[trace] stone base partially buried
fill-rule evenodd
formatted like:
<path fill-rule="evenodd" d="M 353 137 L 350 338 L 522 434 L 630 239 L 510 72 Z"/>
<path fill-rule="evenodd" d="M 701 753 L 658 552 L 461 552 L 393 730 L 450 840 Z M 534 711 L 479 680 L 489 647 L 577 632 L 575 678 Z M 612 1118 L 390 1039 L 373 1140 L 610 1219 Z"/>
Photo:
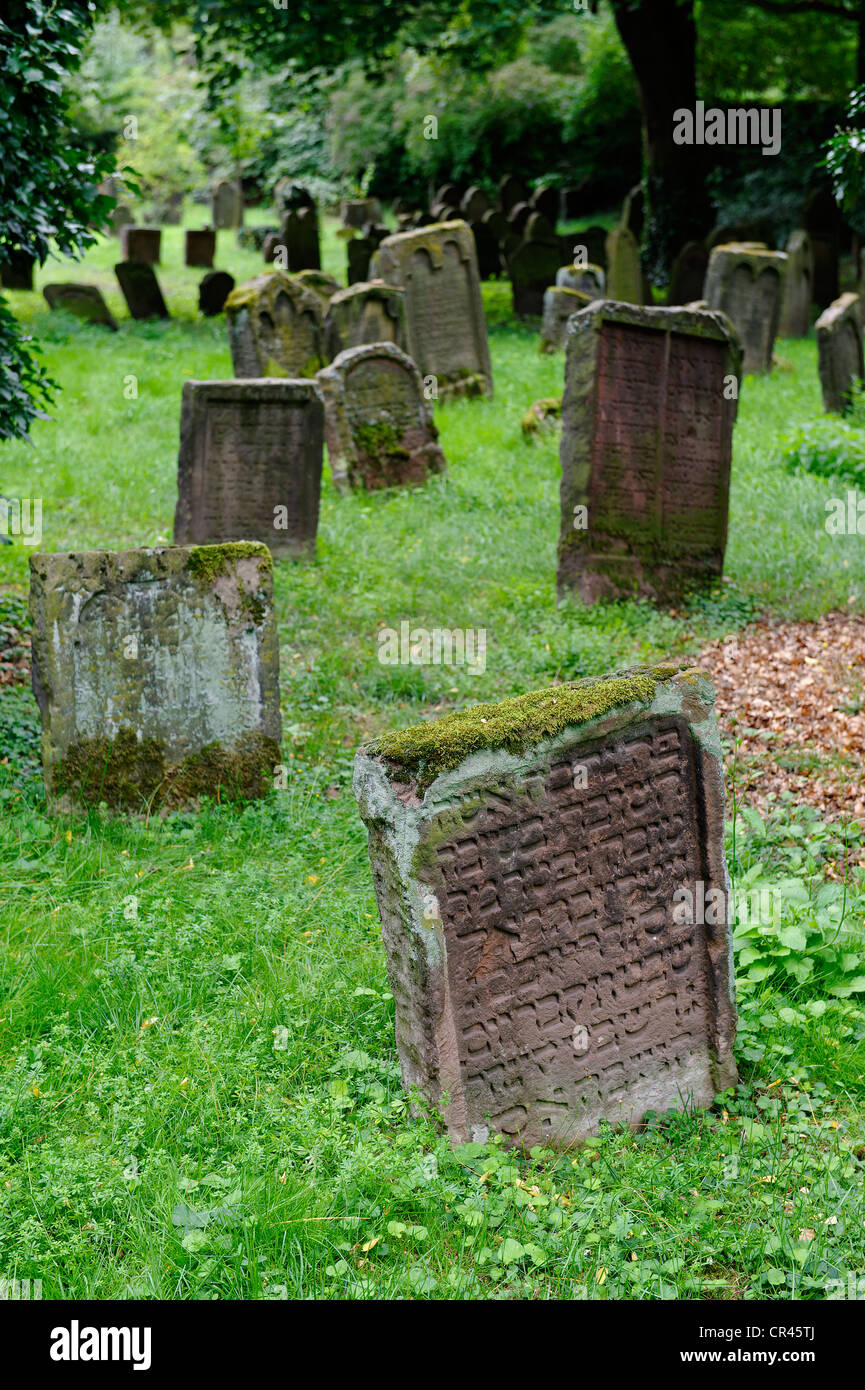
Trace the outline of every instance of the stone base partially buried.
<path fill-rule="evenodd" d="M 366 828 L 396 1013 L 396 1035 L 404 1082 L 440 1109 L 455 1143 L 502 1133 L 513 1144 L 567 1146 L 594 1134 L 602 1121 L 637 1125 L 647 1112 L 706 1105 L 737 1079 L 732 1051 L 735 1028 L 728 885 L 723 846 L 723 782 L 711 684 L 696 670 L 655 667 L 556 687 L 493 705 L 480 705 L 419 727 L 382 737 L 358 752 L 354 788 Z"/>

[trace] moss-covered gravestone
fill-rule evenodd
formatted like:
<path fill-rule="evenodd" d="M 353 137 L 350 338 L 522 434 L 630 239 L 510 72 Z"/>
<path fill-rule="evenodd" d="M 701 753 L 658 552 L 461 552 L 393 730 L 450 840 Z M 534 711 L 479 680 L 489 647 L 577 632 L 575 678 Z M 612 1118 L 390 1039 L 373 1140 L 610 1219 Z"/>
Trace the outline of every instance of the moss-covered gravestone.
<path fill-rule="evenodd" d="M 183 390 L 174 539 L 176 544 L 250 540 L 265 543 L 276 556 L 307 557 L 315 554 L 323 458 L 323 406 L 313 381 L 260 379 L 225 381 L 186 381 Z"/>
<path fill-rule="evenodd" d="M 331 360 L 348 348 L 374 343 L 392 342 L 401 348 L 405 348 L 405 293 L 402 288 L 378 282 L 358 282 L 333 294 L 328 304 L 325 320 L 325 340 L 327 355 Z"/>
<path fill-rule="evenodd" d="M 272 784 L 273 769 L 280 761 L 280 730 L 278 639 L 273 607 L 271 558 L 265 546 L 246 544 L 211 547 L 137 549 L 123 552 L 39 553 L 30 556 L 33 684 L 42 719 L 42 758 L 48 802 L 56 809 L 105 802 L 114 808 L 138 811 L 159 806 L 194 806 L 204 794 L 221 799 L 262 796 Z"/>
<path fill-rule="evenodd" d="M 727 243 L 715 247 L 710 256 L 703 295 L 711 307 L 727 315 L 739 335 L 743 350 L 743 373 L 760 374 L 771 370 L 773 349 L 781 312 L 783 284 L 787 261 L 786 254 L 739 243 Z"/>
<path fill-rule="evenodd" d="M 274 377 L 311 378 L 325 362 L 324 335 L 324 310 L 321 297 L 284 272 L 276 271 L 262 274 L 237 287 L 226 299 L 225 308 L 233 366 L 236 377 Z"/>
<path fill-rule="evenodd" d="M 355 486 L 370 489 L 424 483 L 432 472 L 445 472 L 445 460 L 438 442 L 430 404 L 425 398 L 419 371 L 409 357 L 393 343 L 381 342 L 344 350 L 316 379 L 325 403 L 325 427 L 329 461 L 334 484 L 343 492 Z"/>
<path fill-rule="evenodd" d="M 383 239 L 376 254 L 377 275 L 387 283 L 404 287 L 406 299 L 406 332 L 408 351 L 424 378 L 434 376 L 439 396 L 462 394 L 492 394 L 492 376 L 473 233 L 466 223 L 458 220 L 436 224 Z"/>
<path fill-rule="evenodd" d="M 604 270 L 599 265 L 587 264 L 580 266 L 569 264 L 558 268 L 555 279 L 556 287 L 575 290 L 587 295 L 592 299 L 604 297 L 606 279 Z"/>
<path fill-rule="evenodd" d="M 404 1082 L 440 1108 L 453 1141 L 484 1140 L 492 1130 L 524 1145 L 567 1146 L 597 1132 L 600 1122 L 638 1124 L 648 1110 L 705 1106 L 737 1079 L 732 1053 L 735 1025 L 727 876 L 724 857 L 722 757 L 709 681 L 699 671 L 660 667 L 567 684 L 493 705 L 482 705 L 379 739 L 359 751 L 353 784 L 365 825 L 396 1013 L 396 1037 Z"/>
<path fill-rule="evenodd" d="M 120 237 L 121 255 L 124 260 L 143 262 L 150 265 L 159 264 L 161 252 L 161 229 L 157 227 L 149 227 L 130 224 L 121 228 Z"/>
<path fill-rule="evenodd" d="M 51 310 L 63 310 L 85 321 L 106 327 L 113 331 L 118 331 L 118 326 L 105 301 L 98 287 L 74 282 L 65 282 L 43 286 L 43 295 Z"/>
<path fill-rule="evenodd" d="M 126 260 L 115 265 L 114 269 L 131 317 L 137 320 L 156 318 L 166 319 L 170 316 L 155 272 L 151 264 L 140 261 Z"/>
<path fill-rule="evenodd" d="M 540 352 L 551 352 L 565 348 L 567 322 L 572 315 L 592 302 L 593 297 L 574 289 L 552 286 L 544 292 Z"/>
<path fill-rule="evenodd" d="M 733 330 L 722 314 L 691 308 L 649 308 L 599 300 L 568 319 L 561 457 L 562 471 L 558 584 L 560 595 L 574 590 L 584 602 L 640 595 L 677 603 L 688 588 L 721 575 L 726 541 L 732 432 L 735 415 L 740 354 Z"/>
<path fill-rule="evenodd" d="M 851 407 L 854 389 L 864 378 L 861 312 L 859 296 L 849 292 L 840 296 L 817 320 L 816 329 L 819 374 L 825 411 L 843 414 Z"/>

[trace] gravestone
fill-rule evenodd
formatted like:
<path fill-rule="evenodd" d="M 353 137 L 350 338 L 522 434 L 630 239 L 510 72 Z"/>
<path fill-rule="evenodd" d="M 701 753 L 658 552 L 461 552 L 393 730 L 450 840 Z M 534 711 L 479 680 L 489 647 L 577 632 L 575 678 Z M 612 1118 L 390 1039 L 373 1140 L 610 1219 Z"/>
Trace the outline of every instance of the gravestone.
<path fill-rule="evenodd" d="M 611 299 L 638 305 L 643 302 L 643 285 L 639 246 L 633 234 L 625 227 L 619 227 L 610 231 L 606 239 L 607 262 L 606 279 L 606 293 Z"/>
<path fill-rule="evenodd" d="M 305 270 L 298 273 L 295 278 L 306 288 L 317 294 L 321 298 L 325 312 L 331 296 L 343 288 L 335 278 L 319 270 Z"/>
<path fill-rule="evenodd" d="M 118 331 L 118 326 L 97 286 L 68 282 L 43 286 L 43 295 L 52 311 L 60 309 L 88 322 L 107 327 L 113 331 Z"/>
<path fill-rule="evenodd" d="M 533 210 L 528 202 L 520 202 L 514 206 L 507 215 L 508 229 L 511 234 L 522 237 L 529 219 L 532 215 Z"/>
<path fill-rule="evenodd" d="M 135 261 L 151 265 L 159 264 L 161 252 L 161 228 L 138 226 L 130 224 L 121 228 L 120 243 L 122 259 L 126 261 Z"/>
<path fill-rule="evenodd" d="M 208 548 L 163 548 L 31 555 L 30 605 L 33 623 L 33 687 L 42 717 L 42 759 L 48 804 L 57 811 L 104 801 L 118 809 L 141 811 L 159 807 L 196 806 L 204 794 L 219 799 L 262 796 L 272 785 L 274 767 L 280 763 L 279 648 L 273 606 L 272 561 L 265 546 L 246 544 Z"/>
<path fill-rule="evenodd" d="M 424 484 L 430 473 L 445 472 L 445 460 L 437 441 L 431 406 L 424 397 L 420 374 L 411 359 L 393 343 L 380 342 L 347 349 L 316 377 L 325 405 L 325 428 L 330 466 L 334 483 L 341 491 Z"/>
<path fill-rule="evenodd" d="M 317 213 L 315 208 L 304 207 L 297 210 L 290 210 L 286 215 L 280 230 L 281 243 L 286 246 L 287 266 L 288 272 L 295 273 L 308 269 L 320 271 L 320 251 Z"/>
<path fill-rule="evenodd" d="M 323 407 L 314 384 L 308 380 L 188 381 L 184 383 L 181 414 L 177 502 L 174 529 L 175 545 L 250 539 L 265 544 L 275 556 L 311 557 L 315 554 L 323 460 Z"/>
<path fill-rule="evenodd" d="M 849 410 L 852 404 L 854 388 L 860 386 L 864 377 L 861 313 L 859 295 L 846 292 L 821 314 L 816 323 L 819 374 L 825 411 L 843 414 Z"/>
<path fill-rule="evenodd" d="M 764 216 L 729 224 L 723 224 L 714 228 L 705 242 L 710 253 L 716 246 L 734 243 L 753 243 L 769 249 L 775 249 L 772 218 Z"/>
<path fill-rule="evenodd" d="M 740 337 L 743 350 L 743 374 L 757 374 L 771 370 L 773 348 L 780 316 L 786 260 L 785 253 L 755 249 L 734 243 L 717 247 L 711 252 L 704 288 L 704 296 L 711 307 L 727 315 Z"/>
<path fill-rule="evenodd" d="M 689 242 L 682 247 L 673 265 L 667 301 L 670 306 L 688 304 L 702 298 L 706 273 L 708 266 L 708 253 L 703 243 Z"/>
<path fill-rule="evenodd" d="M 538 317 L 543 314 L 545 291 L 555 284 L 555 278 L 560 265 L 560 249 L 556 237 L 543 237 L 544 228 L 540 226 L 541 236 L 533 237 L 528 233 L 539 226 L 533 221 L 540 214 L 534 214 L 527 227 L 527 235 L 508 257 L 507 267 L 512 286 L 513 311 L 516 315 Z"/>
<path fill-rule="evenodd" d="M 405 291 L 400 287 L 385 284 L 380 282 L 360 282 L 335 293 L 328 304 L 324 327 L 326 356 L 331 361 L 346 349 L 373 343 L 393 342 L 401 348 L 405 348 Z"/>
<path fill-rule="evenodd" d="M 185 264 L 189 267 L 208 268 L 212 267 L 216 246 L 216 231 L 210 227 L 199 229 L 188 229 L 185 233 Z"/>
<path fill-rule="evenodd" d="M 454 206 L 458 207 L 463 195 L 463 186 L 453 182 L 448 182 L 439 187 L 432 201 L 431 206 L 437 205 L 446 206 Z"/>
<path fill-rule="evenodd" d="M 216 229 L 236 228 L 243 224 L 243 202 L 239 185 L 223 179 L 214 187 L 211 199 L 212 224 Z"/>
<path fill-rule="evenodd" d="M 381 222 L 382 212 L 380 201 L 376 198 L 366 198 L 364 199 L 344 200 L 341 205 L 340 214 L 344 225 L 361 229 L 369 222 Z"/>
<path fill-rule="evenodd" d="M 32 291 L 35 256 L 22 248 L 3 246 L 0 250 L 0 282 L 5 289 Z"/>
<path fill-rule="evenodd" d="M 736 1027 L 724 838 L 723 762 L 710 682 L 700 670 L 661 666 L 568 683 L 491 705 L 479 705 L 400 733 L 385 735 L 360 750 L 355 761 L 354 790 L 368 833 L 372 874 L 382 926 L 403 1083 L 439 1109 L 453 1143 L 486 1142 L 491 1131 L 520 1146 L 567 1147 L 597 1133 L 602 1123 L 638 1125 L 647 1113 L 711 1106 L 718 1092 L 737 1083 L 733 1048 Z"/>
<path fill-rule="evenodd" d="M 279 213 L 282 217 L 290 210 L 297 210 L 304 207 L 315 208 L 315 201 L 308 189 L 298 183 L 289 177 L 284 177 L 277 181 L 274 187 L 274 202 Z"/>
<path fill-rule="evenodd" d="M 176 192 L 169 195 L 161 210 L 161 216 L 157 219 L 167 225 L 179 225 L 182 221 L 184 197 L 182 193 Z"/>
<path fill-rule="evenodd" d="M 504 176 L 500 181 L 498 187 L 498 205 L 507 216 L 518 203 L 527 203 L 530 195 L 527 185 L 517 176 L 509 174 Z"/>
<path fill-rule="evenodd" d="M 577 290 L 593 298 L 603 298 L 605 291 L 605 274 L 602 268 L 597 265 L 589 264 L 577 270 L 573 265 L 562 266 L 557 270 L 555 283 L 557 287 Z"/>
<path fill-rule="evenodd" d="M 151 264 L 130 260 L 125 260 L 115 265 L 114 269 L 131 317 L 137 320 L 156 318 L 165 319 L 170 317 L 154 270 Z"/>
<path fill-rule="evenodd" d="M 271 264 L 275 261 L 279 247 L 283 245 L 280 231 L 276 230 L 268 233 L 262 245 L 262 252 L 264 260 L 266 264 Z"/>
<path fill-rule="evenodd" d="M 118 203 L 110 215 L 110 223 L 113 234 L 120 236 L 124 228 L 135 223 L 135 219 L 131 210 L 126 204 Z"/>
<path fill-rule="evenodd" d="M 814 268 L 814 257 L 808 233 L 798 228 L 791 235 L 786 245 L 787 265 L 782 298 L 782 306 L 778 332 L 781 337 L 807 337 L 811 321 L 811 306 L 813 298 Z"/>
<path fill-rule="evenodd" d="M 234 277 L 224 271 L 210 271 L 202 279 L 199 285 L 198 300 L 199 312 L 208 317 L 216 316 L 224 310 L 226 300 L 235 287 Z"/>
<path fill-rule="evenodd" d="M 280 271 L 263 274 L 239 286 L 228 296 L 225 306 L 233 368 L 237 377 L 282 376 L 292 378 L 312 378 L 324 363 L 324 313 L 320 297 L 306 288 L 296 279 Z"/>
<path fill-rule="evenodd" d="M 492 209 L 483 215 L 481 221 L 492 232 L 500 246 L 509 234 L 509 227 L 506 216 L 500 209 Z"/>
<path fill-rule="evenodd" d="M 568 235 L 567 240 L 568 244 L 565 259 L 576 257 L 576 248 L 583 248 L 588 263 L 600 266 L 606 272 L 608 268 L 607 241 L 607 230 L 597 225 L 593 225 L 585 229 Z"/>
<path fill-rule="evenodd" d="M 479 278 L 483 281 L 499 276 L 502 271 L 502 264 L 499 243 L 491 227 L 483 220 L 473 220 L 470 224 L 474 240 L 478 266 Z"/>
<path fill-rule="evenodd" d="M 408 351 L 424 378 L 434 375 L 439 395 L 480 394 L 492 395 L 492 375 L 473 235 L 466 223 L 459 220 L 385 238 L 375 255 L 379 278 L 406 289 L 406 334 Z"/>
<path fill-rule="evenodd" d="M 839 271 L 841 215 L 830 188 L 824 185 L 810 194 L 804 205 L 801 222 L 802 228 L 809 233 L 814 260 L 813 300 L 822 309 L 826 308 L 839 297 Z"/>
<path fill-rule="evenodd" d="M 639 246 L 642 237 L 644 216 L 644 196 L 643 185 L 639 183 L 630 189 L 624 200 L 619 225 L 629 230 Z"/>
<path fill-rule="evenodd" d="M 559 213 L 560 199 L 559 190 L 549 185 L 540 185 L 532 193 L 529 201 L 533 209 L 542 214 L 550 225 L 551 229 L 555 229 Z"/>
<path fill-rule="evenodd" d="M 544 291 L 540 349 L 541 353 L 562 350 L 566 347 L 566 331 L 569 318 L 576 312 L 591 303 L 596 296 L 587 294 L 575 289 L 555 286 L 551 286 Z"/>
<path fill-rule="evenodd" d="M 473 185 L 467 191 L 460 202 L 459 213 L 467 222 L 472 223 L 481 220 L 485 213 L 491 210 L 491 202 L 477 185 Z"/>
<path fill-rule="evenodd" d="M 348 281 L 349 285 L 368 281 L 372 256 L 376 250 L 376 246 L 372 239 L 365 237 L 356 237 L 347 243 Z"/>
<path fill-rule="evenodd" d="M 731 446 L 739 368 L 739 347 L 729 324 L 721 314 L 688 308 L 645 308 L 602 299 L 577 313 L 568 322 L 561 450 L 561 524 L 558 577 L 559 595 L 573 590 L 586 604 L 608 598 L 645 597 L 676 605 L 688 588 L 720 576 L 726 543 Z"/>

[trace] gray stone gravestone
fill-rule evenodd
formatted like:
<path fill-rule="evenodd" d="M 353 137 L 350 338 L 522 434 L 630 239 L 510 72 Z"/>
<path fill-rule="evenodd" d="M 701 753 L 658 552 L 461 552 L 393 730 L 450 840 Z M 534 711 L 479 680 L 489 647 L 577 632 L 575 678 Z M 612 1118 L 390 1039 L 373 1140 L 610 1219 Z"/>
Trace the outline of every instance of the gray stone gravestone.
<path fill-rule="evenodd" d="M 595 297 L 575 289 L 555 286 L 551 286 L 544 291 L 540 349 L 542 353 L 563 350 L 566 345 L 566 331 L 569 318 L 576 312 L 591 303 Z"/>
<path fill-rule="evenodd" d="M 199 229 L 188 229 L 185 233 L 185 263 L 187 267 L 208 268 L 212 267 L 216 246 L 216 231 L 212 228 L 203 228 Z"/>
<path fill-rule="evenodd" d="M 560 263 L 560 249 L 556 239 L 533 238 L 528 234 L 508 257 L 507 266 L 512 285 L 513 312 L 519 316 L 538 317 L 543 314 L 545 291 L 555 284 L 555 279 Z"/>
<path fill-rule="evenodd" d="M 130 314 L 134 319 L 169 318 L 170 314 L 166 305 L 154 270 L 151 264 L 130 260 L 126 260 L 116 264 L 114 269 Z"/>
<path fill-rule="evenodd" d="M 740 243 L 717 246 L 711 253 L 704 288 L 704 297 L 713 309 L 720 310 L 730 319 L 741 339 L 743 350 L 743 373 L 758 374 L 771 370 L 773 349 L 780 316 L 786 261 L 785 253 L 746 247 Z"/>
<path fill-rule="evenodd" d="M 30 560 L 33 631 L 33 686 L 42 717 L 42 758 L 48 804 L 55 810 L 103 802 L 119 809 L 141 811 L 170 806 L 195 806 L 205 794 L 219 799 L 262 796 L 272 785 L 274 768 L 280 761 L 279 657 L 272 591 L 272 562 L 266 547 L 246 543 L 234 546 L 34 554 Z"/>
<path fill-rule="evenodd" d="M 214 187 L 211 200 L 211 209 L 213 226 L 218 229 L 235 228 L 243 224 L 243 201 L 240 187 L 235 183 L 223 179 Z"/>
<path fill-rule="evenodd" d="M 560 200 L 560 194 L 558 189 L 549 185 L 540 185 L 532 193 L 529 201 L 533 209 L 543 215 L 549 224 L 551 229 L 554 230 L 558 219 Z"/>
<path fill-rule="evenodd" d="M 234 372 L 237 377 L 283 376 L 293 378 L 311 378 L 325 363 L 324 330 L 324 312 L 320 296 L 307 289 L 295 278 L 279 271 L 262 274 L 239 286 L 228 296 L 225 307 Z"/>
<path fill-rule="evenodd" d="M 315 555 L 323 459 L 323 406 L 313 381 L 260 379 L 227 381 L 185 381 L 181 412 L 178 490 L 174 535 L 176 545 L 245 539 L 265 543 L 274 555 L 301 558 Z"/>
<path fill-rule="evenodd" d="M 483 220 L 470 222 L 471 228 L 475 243 L 475 247 L 478 265 L 479 276 L 482 281 L 497 277 L 502 274 L 502 263 L 499 243 L 491 227 Z"/>
<path fill-rule="evenodd" d="M 472 185 L 461 199 L 459 209 L 460 214 L 467 222 L 472 223 L 480 220 L 486 212 L 491 210 L 491 204 L 485 193 L 476 185 Z"/>
<path fill-rule="evenodd" d="M 781 337 L 807 337 L 811 321 L 811 307 L 813 299 L 814 271 L 814 261 L 813 250 L 808 233 L 801 229 L 796 229 L 789 238 L 785 250 L 788 258 L 784 282 L 781 313 L 778 332 Z"/>
<path fill-rule="evenodd" d="M 597 1133 L 602 1122 L 637 1126 L 648 1112 L 711 1106 L 718 1092 L 736 1083 L 729 884 L 724 855 L 724 777 L 711 683 L 700 670 L 661 666 L 568 683 L 491 705 L 480 705 L 377 740 L 361 749 L 355 761 L 354 789 L 368 834 L 372 874 L 381 920 L 403 1083 L 439 1109 L 453 1143 L 485 1142 L 492 1131 L 521 1146 L 567 1147 Z"/>
<path fill-rule="evenodd" d="M 811 193 L 806 200 L 802 214 L 801 225 L 809 234 L 814 260 L 813 300 L 822 309 L 826 308 L 839 297 L 839 271 L 841 214 L 830 188 L 825 185 Z"/>
<path fill-rule="evenodd" d="M 217 315 L 223 311 L 226 300 L 235 287 L 234 277 L 224 271 L 209 271 L 202 279 L 199 285 L 198 300 L 199 312 L 205 316 L 211 317 Z"/>
<path fill-rule="evenodd" d="M 644 214 L 644 194 L 642 185 L 640 182 L 630 189 L 624 201 L 620 218 L 620 226 L 628 229 L 639 246 L 642 237 Z"/>
<path fill-rule="evenodd" d="M 677 604 L 690 587 L 720 576 L 726 543 L 731 446 L 740 352 L 733 331 L 723 315 L 689 308 L 644 308 L 603 299 L 576 314 L 568 322 L 561 450 L 562 480 L 558 583 L 560 596 L 572 590 L 587 604 L 601 599 L 643 596 Z"/>
<path fill-rule="evenodd" d="M 600 266 L 606 273 L 608 269 L 607 240 L 607 231 L 598 225 L 593 225 L 582 230 L 569 235 L 567 239 L 570 244 L 568 248 L 568 256 L 575 257 L 575 248 L 580 247 L 585 251 L 587 263 Z"/>
<path fill-rule="evenodd" d="M 854 388 L 860 385 L 864 377 L 861 310 L 858 294 L 844 293 L 817 319 L 816 330 L 818 353 L 818 367 L 825 411 L 842 414 L 848 411 L 852 403 Z"/>
<path fill-rule="evenodd" d="M 329 302 L 325 319 L 325 345 L 327 357 L 332 360 L 346 349 L 373 343 L 393 342 L 401 348 L 405 348 L 405 291 L 400 287 L 377 282 L 359 282 L 334 294 Z"/>
<path fill-rule="evenodd" d="M 295 277 L 304 287 L 317 294 L 321 298 L 325 312 L 332 296 L 344 287 L 335 278 L 319 270 L 306 270 L 298 273 Z"/>
<path fill-rule="evenodd" d="M 122 259 L 136 261 L 152 265 L 159 264 L 161 252 L 161 229 L 157 227 L 138 226 L 130 224 L 122 227 L 120 234 L 120 243 Z"/>
<path fill-rule="evenodd" d="M 348 281 L 349 285 L 368 281 L 372 257 L 376 249 L 375 243 L 371 239 L 364 237 L 356 237 L 347 243 Z"/>
<path fill-rule="evenodd" d="M 639 246 L 635 238 L 627 227 L 619 227 L 610 231 L 606 240 L 607 261 L 606 282 L 606 292 L 611 299 L 638 305 L 643 302 L 643 285 Z"/>
<path fill-rule="evenodd" d="M 518 203 L 527 203 L 530 195 L 527 185 L 517 176 L 510 174 L 504 176 L 500 181 L 498 187 L 498 205 L 507 216 Z"/>
<path fill-rule="evenodd" d="M 380 223 L 382 212 L 380 201 L 376 198 L 366 198 L 362 199 L 344 200 L 341 205 L 340 214 L 344 225 L 361 229 L 369 222 Z"/>
<path fill-rule="evenodd" d="M 52 310 L 60 309 L 88 322 L 107 327 L 113 331 L 118 331 L 118 326 L 97 286 L 68 282 L 43 286 L 43 295 Z"/>

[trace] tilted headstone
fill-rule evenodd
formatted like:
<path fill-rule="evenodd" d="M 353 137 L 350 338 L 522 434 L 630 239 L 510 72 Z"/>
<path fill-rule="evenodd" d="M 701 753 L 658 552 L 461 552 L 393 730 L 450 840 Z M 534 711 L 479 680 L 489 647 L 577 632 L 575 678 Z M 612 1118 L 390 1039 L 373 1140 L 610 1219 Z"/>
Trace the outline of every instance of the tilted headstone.
<path fill-rule="evenodd" d="M 659 666 L 554 686 L 496 704 L 478 705 L 406 731 L 385 735 L 360 750 L 355 760 L 354 791 L 368 832 L 371 867 L 381 921 L 403 1082 L 440 1110 L 452 1142 L 486 1142 L 492 1131 L 521 1146 L 567 1147 L 597 1133 L 602 1123 L 638 1125 L 647 1113 L 711 1106 L 717 1093 L 736 1084 L 729 884 L 725 861 L 723 761 L 710 681 L 698 670 Z"/>
<path fill-rule="evenodd" d="M 298 210 L 290 210 L 286 215 L 280 230 L 281 242 L 286 246 L 287 268 L 292 274 L 309 269 L 320 270 L 320 254 L 317 212 L 314 208 L 305 207 Z"/>
<path fill-rule="evenodd" d="M 770 371 L 774 344 L 780 316 L 786 261 L 785 253 L 755 249 L 734 243 L 717 247 L 711 252 L 704 288 L 704 296 L 712 308 L 727 315 L 740 337 L 743 350 L 743 373 L 757 374 Z"/>
<path fill-rule="evenodd" d="M 557 270 L 555 283 L 557 287 L 577 290 L 593 298 L 602 298 L 605 293 L 605 273 L 601 267 L 597 265 L 588 264 L 584 267 L 577 268 L 572 265 L 562 266 Z"/>
<path fill-rule="evenodd" d="M 778 332 L 781 337 L 807 337 L 811 321 L 811 307 L 813 299 L 814 269 L 813 249 L 807 232 L 798 228 L 790 236 L 786 245 L 787 264 L 783 290 L 781 312 Z"/>
<path fill-rule="evenodd" d="M 36 259 L 34 255 L 20 247 L 0 246 L 0 282 L 5 289 L 33 291 L 33 276 Z"/>
<path fill-rule="evenodd" d="M 52 311 L 60 309 L 88 322 L 107 327 L 113 331 L 118 331 L 118 326 L 97 286 L 68 282 L 43 286 L 43 295 Z"/>
<path fill-rule="evenodd" d="M 610 231 L 606 240 L 607 261 L 606 280 L 606 293 L 612 299 L 638 305 L 643 302 L 643 285 L 639 246 L 633 234 L 625 227 L 619 227 Z"/>
<path fill-rule="evenodd" d="M 341 205 L 340 214 L 344 225 L 361 229 L 369 222 L 381 222 L 382 212 L 380 201 L 376 198 L 366 198 L 364 199 L 344 200 Z"/>
<path fill-rule="evenodd" d="M 492 393 L 492 375 L 473 235 L 467 224 L 458 220 L 386 238 L 376 252 L 377 275 L 387 283 L 402 286 L 406 293 L 406 333 L 408 352 L 424 377 L 435 376 L 439 395 Z"/>
<path fill-rule="evenodd" d="M 151 264 L 138 261 L 126 260 L 116 264 L 114 269 L 130 314 L 133 319 L 169 318 L 170 315 L 161 291 L 158 280 Z"/>
<path fill-rule="evenodd" d="M 405 291 L 400 287 L 385 284 L 380 282 L 360 282 L 335 293 L 329 301 L 325 319 L 325 346 L 328 359 L 332 360 L 346 349 L 373 343 L 393 342 L 401 348 L 405 348 Z"/>
<path fill-rule="evenodd" d="M 704 244 L 696 242 L 687 242 L 677 256 L 672 268 L 670 284 L 667 299 L 669 305 L 686 305 L 702 298 L 709 256 Z"/>
<path fill-rule="evenodd" d="M 323 407 L 315 386 L 311 381 L 258 379 L 227 381 L 185 381 L 181 412 L 177 502 L 174 530 L 175 545 L 251 539 L 266 544 L 274 556 L 310 557 L 315 555 L 323 459 Z"/>
<path fill-rule="evenodd" d="M 550 286 L 544 293 L 540 352 L 551 352 L 564 349 L 566 345 L 566 332 L 568 320 L 573 314 L 591 303 L 596 296 L 587 294 L 576 289 L 554 286 Z"/>
<path fill-rule="evenodd" d="M 228 296 L 225 307 L 234 373 L 238 377 L 280 376 L 294 378 L 311 378 L 325 363 L 324 332 L 324 313 L 321 298 L 294 278 L 280 271 L 262 274 L 239 286 Z"/>
<path fill-rule="evenodd" d="M 152 265 L 159 264 L 161 252 L 161 228 L 138 226 L 130 224 L 121 228 L 120 239 L 122 260 L 132 260 Z"/>
<path fill-rule="evenodd" d="M 722 314 L 686 308 L 645 308 L 602 299 L 569 319 L 560 454 L 562 470 L 558 586 L 560 595 L 574 590 L 584 602 L 639 596 L 676 604 L 690 587 L 721 575 L 726 542 L 732 433 L 736 410 L 740 352 L 734 333 Z"/>
<path fill-rule="evenodd" d="M 274 769 L 280 762 L 279 651 L 273 600 L 271 557 L 265 547 L 246 543 L 204 548 L 163 548 L 31 555 L 30 605 L 33 622 L 33 686 L 42 717 L 42 758 L 48 803 L 55 809 L 105 802 L 118 809 L 141 811 L 168 806 L 195 806 L 204 795 L 220 799 L 261 796 L 272 786 Z"/>
<path fill-rule="evenodd" d="M 223 311 L 228 297 L 235 287 L 234 277 L 224 271 L 209 271 L 202 279 L 199 285 L 198 300 L 199 312 L 208 317 L 216 316 Z"/>
<path fill-rule="evenodd" d="M 852 406 L 854 388 L 861 386 L 864 375 L 861 312 L 859 296 L 848 292 L 839 297 L 818 319 L 816 325 L 819 376 L 822 390 L 825 411 L 843 414 Z"/>
<path fill-rule="evenodd" d="M 218 229 L 235 228 L 243 224 L 243 201 L 240 187 L 235 183 L 223 179 L 214 187 L 211 199 L 211 207 L 213 226 Z"/>
<path fill-rule="evenodd" d="M 487 211 L 490 211 L 492 206 L 488 197 L 477 185 L 473 185 L 467 191 L 460 202 L 460 214 L 466 221 L 471 222 L 479 221 Z"/>
<path fill-rule="evenodd" d="M 499 243 L 491 227 L 483 219 L 472 221 L 470 225 L 474 239 L 480 280 L 484 281 L 499 276 L 502 272 L 502 263 Z"/>
<path fill-rule="evenodd" d="M 424 396 L 420 374 L 411 359 L 393 343 L 381 342 L 348 349 L 338 355 L 332 364 L 320 372 L 316 379 L 325 402 L 325 428 L 331 472 L 335 485 L 342 491 L 358 486 L 367 489 L 424 484 L 431 472 L 445 472 L 445 460 L 438 442 L 430 405 Z"/>
<path fill-rule="evenodd" d="M 216 246 L 216 231 L 212 228 L 203 228 L 199 229 L 187 229 L 185 233 L 185 264 L 189 267 L 208 268 L 212 267 Z"/>
<path fill-rule="evenodd" d="M 529 200 L 533 209 L 544 216 L 554 230 L 558 219 L 560 201 L 560 194 L 558 189 L 548 185 L 541 185 L 534 190 Z"/>
<path fill-rule="evenodd" d="M 508 174 L 500 180 L 498 187 L 498 205 L 506 215 L 519 203 L 527 203 L 530 195 L 527 185 L 517 176 Z"/>

